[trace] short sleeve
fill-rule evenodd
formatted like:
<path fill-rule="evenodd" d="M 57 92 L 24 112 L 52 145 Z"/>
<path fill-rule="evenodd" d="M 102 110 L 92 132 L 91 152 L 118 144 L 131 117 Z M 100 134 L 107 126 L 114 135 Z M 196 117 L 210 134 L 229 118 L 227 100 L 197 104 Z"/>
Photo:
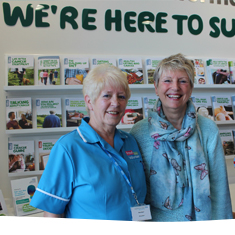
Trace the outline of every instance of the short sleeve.
<path fill-rule="evenodd" d="M 38 208 L 45 211 L 56 214 L 60 214 L 64 213 L 66 205 L 70 200 L 73 191 L 74 171 L 73 163 L 70 156 L 70 155 L 63 145 L 60 144 L 60 141 L 57 142 L 52 149 L 50 155 L 48 162 L 45 169 L 39 182 L 38 187 L 34 195 L 30 204 L 34 207 Z"/>

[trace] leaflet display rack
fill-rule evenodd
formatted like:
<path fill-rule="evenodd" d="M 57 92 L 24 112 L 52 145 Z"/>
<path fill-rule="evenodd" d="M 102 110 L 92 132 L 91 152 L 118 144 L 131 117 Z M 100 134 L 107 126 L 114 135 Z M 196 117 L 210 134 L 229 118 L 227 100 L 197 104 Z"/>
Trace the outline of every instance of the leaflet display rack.
<path fill-rule="evenodd" d="M 7 97 L 20 97 L 27 96 L 32 98 L 33 107 L 33 116 L 35 116 L 35 98 L 42 97 L 61 97 L 62 101 L 62 127 L 56 128 L 51 128 L 37 129 L 36 118 L 34 118 L 33 124 L 33 128 L 31 129 L 6 130 L 7 138 L 12 141 L 19 140 L 36 140 L 42 138 L 52 138 L 50 139 L 58 138 L 63 135 L 75 129 L 77 127 L 66 127 L 65 108 L 64 99 L 70 97 L 75 97 L 82 98 L 82 85 L 59 85 L 57 86 L 51 86 L 45 87 L 39 86 L 5 86 L 4 89 Z M 235 94 L 235 85 L 211 85 L 195 85 L 192 96 L 195 95 L 221 95 L 226 94 L 231 96 Z M 132 95 L 137 95 L 143 97 L 147 95 L 155 96 L 155 90 L 153 84 L 134 84 L 130 86 Z M 36 166 L 35 171 L 32 171 L 20 173 L 9 173 L 9 176 L 41 175 L 43 171 L 39 171 L 38 165 L 39 159 L 37 159 L 38 154 L 39 153 L 35 152 L 35 164 Z M 235 130 L 235 121 L 215 121 L 219 128 L 231 130 Z M 126 131 L 130 130 L 133 125 L 119 125 L 116 127 Z M 234 155 L 226 156 L 227 165 L 234 160 Z"/>

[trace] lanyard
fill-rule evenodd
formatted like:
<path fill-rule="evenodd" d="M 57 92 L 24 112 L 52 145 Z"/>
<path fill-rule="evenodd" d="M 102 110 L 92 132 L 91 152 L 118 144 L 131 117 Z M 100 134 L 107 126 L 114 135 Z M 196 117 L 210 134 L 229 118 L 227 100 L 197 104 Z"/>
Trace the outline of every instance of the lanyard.
<path fill-rule="evenodd" d="M 120 172 L 126 181 L 130 188 L 133 196 L 139 206 L 140 204 L 137 198 L 136 192 L 135 192 L 133 187 L 131 183 L 126 175 L 120 166 L 111 155 L 107 150 L 103 148 L 101 144 L 98 141 L 98 144 L 101 148 L 110 158 L 114 164 Z"/>

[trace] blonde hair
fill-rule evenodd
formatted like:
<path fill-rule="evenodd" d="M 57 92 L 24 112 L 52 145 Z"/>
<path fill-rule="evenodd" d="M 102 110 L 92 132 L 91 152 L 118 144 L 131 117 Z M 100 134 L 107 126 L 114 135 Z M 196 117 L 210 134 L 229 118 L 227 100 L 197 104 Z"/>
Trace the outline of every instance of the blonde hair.
<path fill-rule="evenodd" d="M 153 76 L 156 86 L 158 85 L 159 79 L 164 71 L 168 71 L 183 70 L 186 72 L 190 80 L 191 87 L 193 88 L 194 86 L 194 67 L 193 62 L 185 57 L 180 53 L 174 55 L 172 55 L 169 57 L 164 59 L 158 64 L 156 68 Z"/>
<path fill-rule="evenodd" d="M 127 100 L 130 98 L 131 94 L 126 75 L 117 67 L 112 65 L 106 64 L 101 64 L 90 70 L 83 82 L 83 92 L 84 98 L 87 94 L 88 95 L 93 103 L 94 103 L 105 86 L 111 86 L 120 87 L 124 88 L 126 95 Z"/>

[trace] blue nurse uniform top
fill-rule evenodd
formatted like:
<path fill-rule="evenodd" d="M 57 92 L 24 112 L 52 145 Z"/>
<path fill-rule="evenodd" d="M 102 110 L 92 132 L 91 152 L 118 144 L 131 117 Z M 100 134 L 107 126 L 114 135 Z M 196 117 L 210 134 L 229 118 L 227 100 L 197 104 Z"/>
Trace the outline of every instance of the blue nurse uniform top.
<path fill-rule="evenodd" d="M 107 150 L 123 170 L 130 181 L 136 193 L 139 202 L 143 204 L 146 196 L 146 185 L 142 159 L 136 142 L 133 136 L 123 131 L 116 129 L 114 139 L 114 149 L 96 133 L 92 127 L 88 124 L 89 118 L 85 118 L 77 129 L 61 137 L 56 143 L 52 149 L 50 155 L 49 160 L 41 178 L 36 191 L 31 201 L 30 205 L 48 212 L 56 214 L 60 214 L 64 213 L 67 218 L 95 219 L 112 220 L 132 220 L 131 207 L 136 205 L 136 201 L 134 198 L 129 185 L 111 159 L 103 149 Z"/>

